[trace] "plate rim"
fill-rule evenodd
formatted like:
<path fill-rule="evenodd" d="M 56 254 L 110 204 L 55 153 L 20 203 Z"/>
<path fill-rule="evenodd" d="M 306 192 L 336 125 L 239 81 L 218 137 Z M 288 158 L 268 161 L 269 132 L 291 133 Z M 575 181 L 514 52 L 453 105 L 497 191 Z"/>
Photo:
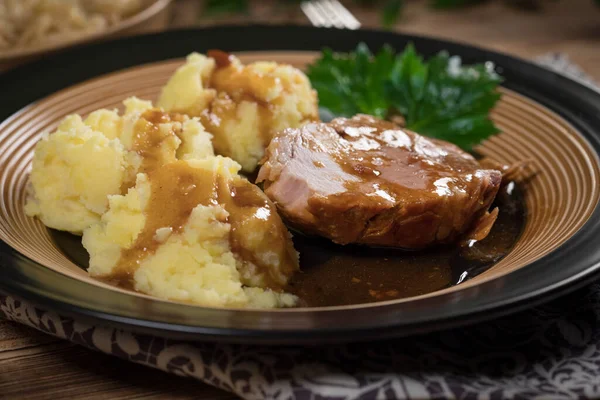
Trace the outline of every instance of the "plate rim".
<path fill-rule="evenodd" d="M 230 323 L 212 327 L 160 321 L 100 310 L 96 307 L 78 305 L 53 293 L 48 293 L 43 283 L 48 284 L 47 277 L 35 279 L 35 275 L 44 275 L 39 268 L 65 279 L 72 280 L 71 284 L 93 286 L 50 270 L 32 261 L 1 242 L 0 247 L 0 270 L 7 279 L 0 280 L 0 290 L 35 302 L 47 305 L 53 310 L 79 317 L 90 318 L 97 322 L 111 323 L 138 330 L 158 331 L 169 336 L 176 334 L 193 339 L 226 339 L 245 342 L 294 343 L 318 340 L 322 341 L 331 340 L 332 334 L 336 342 L 351 340 L 403 335 L 443 328 L 490 318 L 534 305 L 575 289 L 600 275 L 600 253 L 588 267 L 573 275 L 547 286 L 504 300 L 500 299 L 467 312 L 463 311 L 433 318 L 408 321 L 379 319 L 375 324 L 344 326 L 302 329 L 296 326 L 289 329 L 265 329 L 265 315 L 348 313 L 356 313 L 357 309 L 300 311 L 280 310 L 257 311 L 253 310 L 222 310 L 170 303 L 175 306 L 204 311 L 208 314 L 225 314 L 234 319 L 238 318 L 235 314 L 256 315 L 245 324 L 255 325 L 253 329 L 234 327 Z M 451 47 L 490 58 L 503 59 L 508 64 L 529 68 L 538 73 L 542 71 L 546 78 L 536 75 L 530 78 L 539 81 L 550 81 L 571 91 L 584 92 L 579 100 L 589 105 L 595 101 L 595 108 L 600 110 L 600 93 L 568 77 L 516 57 L 466 44 L 422 36 L 400 34 L 376 30 L 342 31 L 331 28 L 316 28 L 304 26 L 238 25 L 193 29 L 182 29 L 112 40 L 83 46 L 16 69 L 0 75 L 0 85 L 15 79 L 26 77 L 28 73 L 49 63 L 56 69 L 57 63 L 101 50 L 110 53 L 110 46 L 125 46 L 155 39 L 165 40 L 188 34 L 205 35 L 220 33 L 237 33 L 249 30 L 259 35 L 275 36 L 274 31 L 304 33 L 312 36 L 329 35 L 346 37 L 346 42 L 352 42 L 351 38 L 366 37 L 376 38 L 382 44 L 379 36 L 387 37 L 391 41 L 406 43 L 412 41 L 419 48 L 418 42 L 443 48 Z M 595 210 L 582 228 L 557 249 L 539 260 L 507 275 L 512 275 L 542 262 L 547 263 L 571 247 L 581 247 L 590 230 L 600 232 L 600 206 L 596 205 Z M 547 107 L 575 126 L 598 156 L 600 148 L 600 138 L 593 135 L 593 129 L 584 129 L 560 112 L 539 99 L 512 87 L 509 82 L 505 86 Z M 456 294 L 486 286 L 497 286 L 504 276 L 463 290 L 426 299 L 437 301 L 444 297 L 456 300 Z M 282 50 L 295 51 L 307 50 L 314 51 L 319 49 L 305 49 L 298 45 L 288 49 L 270 48 L 238 48 L 238 51 Z M 23 107 L 16 108 L 6 116 L 2 116 L 5 102 L 0 99 L 0 121 L 20 111 Z M 361 308 L 365 310 L 393 308 L 395 303 Z M 124 65 L 118 68 L 104 71 L 103 75 L 126 69 L 134 65 Z M 73 86 L 100 75 L 96 75 L 72 82 L 69 86 Z M 186 56 L 180 56 L 155 59 L 146 63 Z M 40 100 L 51 92 L 37 97 L 27 104 Z M 401 308 L 416 301 L 400 302 Z M 600 128 L 600 118 L 596 118 L 596 126 Z M 589 134 L 596 140 L 595 146 L 590 140 Z M 339 338 L 340 333 L 349 334 L 344 338 Z M 143 298 L 142 302 L 158 302 Z M 224 46 L 212 46 L 234 51 Z M 197 46 L 207 49 L 211 46 Z M 223 322 L 224 318 L 215 318 Z"/>

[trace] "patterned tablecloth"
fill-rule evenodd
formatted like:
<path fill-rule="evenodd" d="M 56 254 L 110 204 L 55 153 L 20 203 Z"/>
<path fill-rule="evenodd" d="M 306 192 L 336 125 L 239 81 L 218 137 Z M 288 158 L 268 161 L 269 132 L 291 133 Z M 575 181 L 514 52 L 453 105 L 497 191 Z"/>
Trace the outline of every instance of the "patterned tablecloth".
<path fill-rule="evenodd" d="M 296 347 L 267 347 L 202 343 L 187 343 L 84 324 L 7 296 L 0 295 L 0 316 L 28 325 L 42 331 L 103 352 L 179 375 L 190 376 L 234 393 L 245 399 L 295 399 L 299 400 L 352 399 L 447 399 L 600 398 L 600 284 L 595 284 L 543 306 L 493 321 L 458 329 L 390 341 L 308 348 Z M 586 76 L 561 55 L 547 55 L 539 61 L 585 80 Z"/>
<path fill-rule="evenodd" d="M 9 297 L 0 297 L 0 315 L 51 334 L 103 352 L 179 375 L 189 376 L 235 393 L 246 399 L 304 399 L 308 400 L 343 399 L 449 399 L 596 398 L 600 397 L 600 283 L 543 306 L 491 322 L 482 323 L 474 326 L 421 336 L 381 342 L 309 348 L 293 347 L 276 348 L 205 343 L 187 343 L 83 324 Z"/>

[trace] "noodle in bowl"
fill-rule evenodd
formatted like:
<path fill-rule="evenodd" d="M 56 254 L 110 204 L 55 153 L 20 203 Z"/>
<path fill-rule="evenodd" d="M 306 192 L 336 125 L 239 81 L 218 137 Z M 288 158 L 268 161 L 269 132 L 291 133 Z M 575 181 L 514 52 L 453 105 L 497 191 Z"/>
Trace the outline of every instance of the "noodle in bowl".
<path fill-rule="evenodd" d="M 59 49 L 77 43 L 114 35 L 120 33 L 137 31 L 141 32 L 165 27 L 167 20 L 165 11 L 171 0 L 0 0 L 0 62 L 15 62 L 40 53 Z"/>

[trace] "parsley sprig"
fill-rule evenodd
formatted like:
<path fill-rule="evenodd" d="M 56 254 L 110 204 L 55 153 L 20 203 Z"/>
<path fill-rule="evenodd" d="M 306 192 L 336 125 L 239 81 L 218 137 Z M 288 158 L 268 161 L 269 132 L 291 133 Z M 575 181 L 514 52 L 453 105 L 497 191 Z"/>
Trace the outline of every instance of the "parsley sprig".
<path fill-rule="evenodd" d="M 467 150 L 484 139 L 499 132 L 489 117 L 489 113 L 501 96 L 496 89 L 502 80 L 493 70 L 490 63 L 464 66 L 457 57 L 450 57 L 446 52 L 442 52 L 425 61 L 411 44 L 397 55 L 390 47 L 385 47 L 376 54 L 372 54 L 366 45 L 361 43 L 354 52 L 341 54 L 325 49 L 319 59 L 309 67 L 307 73 L 319 96 L 320 106 L 339 116 L 350 116 L 360 113 L 370 114 L 380 118 L 389 119 L 399 115 L 404 119 L 406 128 L 428 136 L 443 139 L 456 144 Z"/>

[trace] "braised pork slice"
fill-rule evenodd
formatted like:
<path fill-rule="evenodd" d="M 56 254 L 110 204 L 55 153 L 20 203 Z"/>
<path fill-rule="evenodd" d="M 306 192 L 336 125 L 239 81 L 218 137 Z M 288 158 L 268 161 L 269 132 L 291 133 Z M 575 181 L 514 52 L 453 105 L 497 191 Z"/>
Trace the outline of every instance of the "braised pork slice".
<path fill-rule="evenodd" d="M 473 157 L 456 146 L 440 140 L 430 139 L 400 128 L 395 124 L 364 115 L 358 115 L 350 119 L 338 118 L 329 123 L 311 123 L 297 129 L 288 129 L 275 136 L 268 147 L 256 182 L 264 182 L 264 191 L 277 205 L 280 212 L 291 225 L 304 232 L 321 235 L 339 244 L 357 243 L 413 249 L 423 248 L 434 244 L 449 243 L 470 235 L 479 240 L 486 236 L 495 220 L 498 211 L 488 212 L 502 180 L 502 172 L 491 169 L 483 169 Z"/>

